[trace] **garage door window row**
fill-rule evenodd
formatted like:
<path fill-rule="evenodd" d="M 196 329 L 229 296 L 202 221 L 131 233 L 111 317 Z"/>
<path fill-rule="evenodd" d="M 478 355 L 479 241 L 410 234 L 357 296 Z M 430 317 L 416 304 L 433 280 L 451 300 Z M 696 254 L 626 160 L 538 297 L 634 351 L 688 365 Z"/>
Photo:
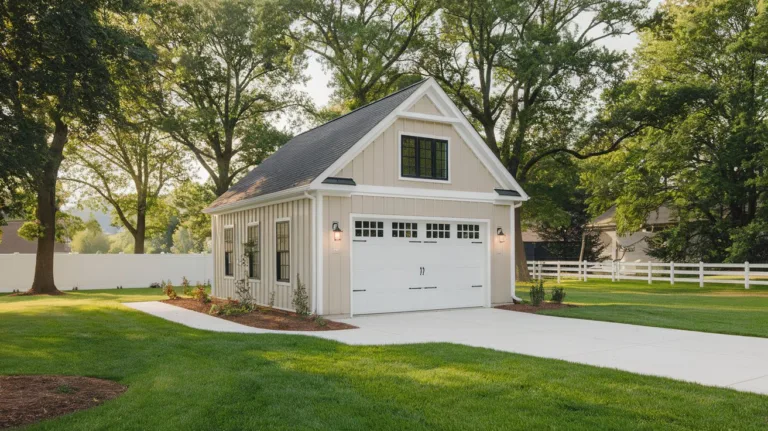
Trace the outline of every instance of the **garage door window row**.
<path fill-rule="evenodd" d="M 355 237 L 384 237 L 384 223 L 380 221 L 368 221 L 359 220 L 355 222 Z"/>
<path fill-rule="evenodd" d="M 354 235 L 358 238 L 384 238 L 384 225 L 383 221 L 357 220 L 354 223 L 355 228 Z M 392 222 L 392 238 L 418 238 L 418 231 L 419 223 L 411 222 Z M 426 223 L 426 239 L 447 239 L 451 238 L 452 225 L 449 223 Z M 461 239 L 465 239 L 476 240 L 480 238 L 480 226 L 477 224 L 456 224 L 456 238 Z"/>

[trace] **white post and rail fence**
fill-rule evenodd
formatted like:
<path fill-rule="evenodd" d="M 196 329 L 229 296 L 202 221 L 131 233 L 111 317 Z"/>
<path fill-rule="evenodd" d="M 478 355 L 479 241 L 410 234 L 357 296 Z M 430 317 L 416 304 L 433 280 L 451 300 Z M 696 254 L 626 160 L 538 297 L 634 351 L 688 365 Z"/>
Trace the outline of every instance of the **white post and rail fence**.
<path fill-rule="evenodd" d="M 182 277 L 186 277 L 191 283 L 205 283 L 213 280 L 213 258 L 211 254 L 76 254 L 56 253 L 54 257 L 54 279 L 59 290 L 68 291 L 75 288 L 79 290 L 102 289 L 115 289 L 118 285 L 125 288 L 148 287 L 151 283 L 170 280 L 175 286 L 181 283 Z M 36 254 L 17 254 L 0 254 L 0 292 L 25 291 L 31 287 L 34 275 Z"/>
<path fill-rule="evenodd" d="M 611 281 L 638 280 L 647 281 L 649 285 L 654 282 L 666 282 L 673 285 L 677 282 L 698 283 L 701 288 L 708 284 L 736 284 L 743 285 L 745 289 L 749 289 L 751 285 L 768 285 L 768 264 L 738 263 L 723 263 L 629 262 L 609 261 L 599 262 L 577 261 L 528 261 L 528 268 L 533 279 L 554 278 L 559 284 L 564 277 L 584 281 L 591 279 L 610 279 Z"/>

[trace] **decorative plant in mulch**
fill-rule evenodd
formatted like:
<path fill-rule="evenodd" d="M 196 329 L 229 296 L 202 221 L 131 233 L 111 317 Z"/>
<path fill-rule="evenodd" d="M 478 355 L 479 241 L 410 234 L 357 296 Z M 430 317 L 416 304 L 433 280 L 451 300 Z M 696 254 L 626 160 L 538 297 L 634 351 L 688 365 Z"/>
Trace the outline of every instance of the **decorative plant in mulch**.
<path fill-rule="evenodd" d="M 163 292 L 169 299 L 174 300 L 178 298 L 178 296 L 171 281 L 170 280 L 166 283 L 164 283 L 163 288 Z"/>

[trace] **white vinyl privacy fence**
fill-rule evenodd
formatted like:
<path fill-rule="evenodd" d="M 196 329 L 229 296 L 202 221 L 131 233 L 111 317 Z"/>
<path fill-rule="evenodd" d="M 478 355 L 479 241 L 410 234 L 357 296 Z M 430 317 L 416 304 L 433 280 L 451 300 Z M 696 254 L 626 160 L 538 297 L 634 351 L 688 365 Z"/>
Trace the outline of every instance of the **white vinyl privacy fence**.
<path fill-rule="evenodd" d="M 617 262 L 612 261 L 598 262 L 576 261 L 528 261 L 528 268 L 532 277 L 536 279 L 549 278 L 556 278 L 559 284 L 562 278 L 574 278 L 585 281 L 591 278 L 604 279 L 609 279 L 613 281 L 630 280 L 641 280 L 646 281 L 650 284 L 655 281 L 673 284 L 677 282 L 685 282 L 698 283 L 701 288 L 707 283 L 717 283 L 740 284 L 749 289 L 751 285 L 768 285 L 768 264 L 753 264 L 748 262 L 736 264 L 714 263 L 705 263 Z"/>
<path fill-rule="evenodd" d="M 79 289 L 113 289 L 120 285 L 125 288 L 148 287 L 151 283 L 170 280 L 177 285 L 181 283 L 182 277 L 186 277 L 192 283 L 204 283 L 213 279 L 213 259 L 211 254 L 145 254 L 141 255 L 131 254 L 70 254 L 56 253 L 54 260 L 54 280 L 60 291 L 72 290 L 75 286 Z M 34 275 L 35 254 L 0 254 L 0 292 L 11 292 L 15 289 L 26 291 L 31 287 Z"/>

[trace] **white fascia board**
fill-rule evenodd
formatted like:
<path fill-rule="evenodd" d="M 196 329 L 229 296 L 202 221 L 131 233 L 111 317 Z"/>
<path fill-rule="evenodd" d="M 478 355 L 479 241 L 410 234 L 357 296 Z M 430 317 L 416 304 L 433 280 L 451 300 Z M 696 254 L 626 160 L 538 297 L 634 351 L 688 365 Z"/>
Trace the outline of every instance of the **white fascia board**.
<path fill-rule="evenodd" d="M 407 111 L 403 111 L 398 113 L 398 117 L 402 118 L 425 121 L 441 123 L 456 124 L 460 124 L 460 120 L 456 118 L 429 114 L 425 114 L 416 112 Z"/>
<path fill-rule="evenodd" d="M 330 193 L 342 196 L 360 195 L 390 197 L 442 200 L 450 200 L 468 202 L 478 202 L 491 203 L 501 205 L 509 205 L 513 203 L 522 201 L 523 197 L 513 197 L 501 196 L 494 192 L 487 193 L 415 188 L 399 187 L 376 186 L 370 185 L 346 186 L 323 184 L 323 188 L 319 189 L 325 196 Z"/>
<path fill-rule="evenodd" d="M 302 196 L 304 192 L 309 189 L 309 185 L 305 185 L 268 194 L 246 199 L 212 208 L 207 208 L 201 211 L 206 214 L 223 214 L 258 206 L 262 206 L 277 203 L 278 201 L 289 200 L 298 196 Z"/>

